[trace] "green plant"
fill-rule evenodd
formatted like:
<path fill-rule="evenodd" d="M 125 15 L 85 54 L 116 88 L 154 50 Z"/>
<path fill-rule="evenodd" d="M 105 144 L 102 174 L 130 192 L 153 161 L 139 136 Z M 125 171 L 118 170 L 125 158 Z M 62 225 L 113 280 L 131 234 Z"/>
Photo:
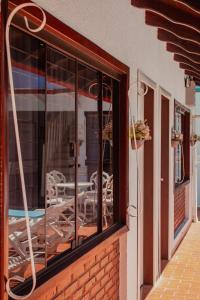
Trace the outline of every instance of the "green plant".
<path fill-rule="evenodd" d="M 110 122 L 106 123 L 104 128 L 102 132 L 102 136 L 103 140 L 110 140 L 108 141 L 112 140 L 112 121 L 108 121 Z"/>
<path fill-rule="evenodd" d="M 129 135 L 130 139 L 134 139 L 134 132 L 135 130 L 135 134 L 136 140 L 140 140 L 147 141 L 152 139 L 151 135 L 150 134 L 150 129 L 148 125 L 146 119 L 145 121 L 139 120 L 132 124 L 131 125 L 129 129 Z"/>

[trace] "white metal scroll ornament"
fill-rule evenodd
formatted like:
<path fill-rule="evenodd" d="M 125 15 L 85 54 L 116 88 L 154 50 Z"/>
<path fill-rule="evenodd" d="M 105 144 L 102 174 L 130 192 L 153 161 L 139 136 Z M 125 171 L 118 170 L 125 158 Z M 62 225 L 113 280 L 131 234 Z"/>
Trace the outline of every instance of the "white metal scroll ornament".
<path fill-rule="evenodd" d="M 21 149 L 19 134 L 18 119 L 17 120 L 16 103 L 14 89 L 11 58 L 10 41 L 9 36 L 10 30 L 10 26 L 13 18 L 18 11 L 26 7 L 37 7 L 42 13 L 43 17 L 41 25 L 39 27 L 32 29 L 30 27 L 26 16 L 24 16 L 25 25 L 29 31 L 35 33 L 41 31 L 44 27 L 46 23 L 46 16 L 43 10 L 37 5 L 33 3 L 25 3 L 16 7 L 10 14 L 7 21 L 6 28 L 6 49 L 7 55 L 8 71 L 10 87 L 11 99 L 13 114 L 14 126 L 16 142 L 18 158 L 21 184 L 23 201 L 26 223 L 28 239 L 28 243 L 29 247 L 33 282 L 31 291 L 27 294 L 22 296 L 17 295 L 12 292 L 10 286 L 10 282 L 14 280 L 16 281 L 23 282 L 26 280 L 23 277 L 16 275 L 8 279 L 6 283 L 6 290 L 9 296 L 15 299 L 27 299 L 33 292 L 35 288 L 36 284 L 36 274 L 34 260 L 32 243 L 30 227 L 28 210 L 27 197 L 25 183 L 23 165 Z"/>

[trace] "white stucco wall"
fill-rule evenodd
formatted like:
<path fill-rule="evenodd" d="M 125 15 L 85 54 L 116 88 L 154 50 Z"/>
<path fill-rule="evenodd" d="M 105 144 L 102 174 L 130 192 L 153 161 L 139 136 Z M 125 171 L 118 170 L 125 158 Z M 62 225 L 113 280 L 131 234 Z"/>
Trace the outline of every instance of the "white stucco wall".
<path fill-rule="evenodd" d="M 159 111 L 160 107 L 159 102 L 159 85 L 171 94 L 171 127 L 173 123 L 173 99 L 176 98 L 179 102 L 184 102 L 185 95 L 184 84 L 184 74 L 173 59 L 173 55 L 165 50 L 165 44 L 157 40 L 157 34 L 156 29 L 145 25 L 144 11 L 137 9 L 131 6 L 131 0 L 34 0 L 36 2 L 59 19 L 86 37 L 130 67 L 130 84 L 136 80 L 137 69 L 139 69 L 155 83 L 155 94 L 157 95 L 155 100 L 157 113 L 155 121 L 155 132 L 157 145 L 155 155 L 160 155 L 159 150 Z M 129 224 L 130 230 L 127 237 L 128 249 L 127 253 L 128 257 L 128 300 L 134 300 L 138 299 L 137 290 L 137 218 L 131 218 Z M 130 186 L 129 190 L 130 200 L 130 204 L 137 205 L 137 177 L 135 152 L 130 149 Z M 155 183 L 157 187 L 155 191 L 155 210 L 158 211 L 160 179 L 159 166 L 158 159 L 155 164 Z M 132 113 L 136 119 L 140 117 L 136 115 L 136 94 L 134 84 L 130 94 Z M 170 173 L 172 179 L 173 177 L 173 148 L 170 154 Z M 171 184 L 170 189 L 170 199 L 173 199 L 173 188 Z M 158 214 L 155 212 L 155 229 L 158 219 Z M 158 270 L 157 263 L 154 267 L 156 277 Z M 173 246 L 173 238 L 171 235 L 171 246 Z M 170 207 L 170 213 L 173 209 L 172 203 Z M 155 256 L 159 255 L 157 250 L 155 250 Z M 158 243 L 155 237 L 155 248 Z M 139 106 L 143 102 L 140 98 Z M 171 217 L 173 220 L 173 211 Z"/>

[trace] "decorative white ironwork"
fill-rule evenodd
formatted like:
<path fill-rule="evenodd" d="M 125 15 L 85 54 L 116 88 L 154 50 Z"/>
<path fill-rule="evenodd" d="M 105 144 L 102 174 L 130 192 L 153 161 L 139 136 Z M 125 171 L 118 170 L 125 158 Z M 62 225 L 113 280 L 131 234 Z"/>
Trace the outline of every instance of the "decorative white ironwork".
<path fill-rule="evenodd" d="M 18 123 L 16 108 L 16 103 L 14 89 L 11 58 L 10 43 L 9 36 L 10 30 L 10 26 L 13 18 L 19 10 L 29 7 L 36 7 L 42 12 L 43 18 L 42 22 L 40 26 L 34 29 L 30 27 L 26 16 L 24 16 L 24 19 L 26 27 L 30 32 L 36 33 L 42 30 L 46 23 L 46 16 L 43 10 L 37 5 L 33 3 L 25 3 L 16 7 L 10 14 L 7 21 L 6 28 L 6 49 L 7 55 L 8 71 L 10 87 L 11 99 L 12 106 L 13 112 L 14 127 L 16 140 L 17 151 L 19 164 L 19 168 L 21 184 L 22 192 L 26 223 L 30 256 L 31 265 L 33 282 L 31 291 L 27 294 L 22 296 L 17 295 L 12 292 L 10 286 L 10 282 L 14 280 L 16 281 L 23 282 L 25 281 L 25 278 L 17 275 L 12 277 L 7 280 L 6 284 L 6 288 L 8 295 L 14 299 L 27 299 L 33 292 L 35 288 L 36 284 L 36 274 L 34 261 L 32 243 L 30 227 L 28 211 L 27 196 L 25 184 L 23 164 L 22 157 L 20 141 Z"/>

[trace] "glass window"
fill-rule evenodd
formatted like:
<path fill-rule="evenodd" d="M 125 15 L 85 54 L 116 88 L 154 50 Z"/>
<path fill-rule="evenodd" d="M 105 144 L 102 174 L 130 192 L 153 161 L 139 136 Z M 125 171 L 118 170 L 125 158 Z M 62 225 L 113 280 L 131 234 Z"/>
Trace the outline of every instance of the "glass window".
<path fill-rule="evenodd" d="M 183 137 L 183 141 L 177 145 L 177 146 L 174 151 L 175 155 L 175 162 L 174 171 L 175 181 L 175 185 L 178 185 L 184 182 L 190 178 L 190 162 L 189 164 L 190 158 L 190 112 L 185 108 L 177 103 L 175 106 L 174 118 L 175 126 L 175 130 L 178 132 L 182 133 Z"/>
<path fill-rule="evenodd" d="M 46 188 L 46 217 L 47 221 L 46 226 L 46 256 L 49 259 L 61 252 L 70 249 L 75 236 L 75 154 L 74 150 L 75 146 L 75 61 L 61 54 L 54 50 L 47 47 L 46 54 L 46 89 L 46 111 L 45 109 L 46 118 L 45 135 L 46 133 L 45 146 L 46 151 L 45 164 Z"/>
<path fill-rule="evenodd" d="M 77 150 L 78 154 L 77 177 L 77 188 L 78 194 L 77 196 L 79 212 L 79 221 L 78 232 L 79 240 L 84 239 L 96 233 L 97 231 L 97 217 L 98 213 L 97 208 L 99 204 L 98 184 L 99 168 L 99 159 L 100 155 L 99 150 L 99 122 L 98 113 L 99 107 L 98 103 L 99 101 L 98 92 L 99 88 L 98 77 L 98 72 L 82 64 L 78 64 L 78 101 L 77 114 L 78 124 L 77 131 L 78 139 Z"/>
<path fill-rule="evenodd" d="M 113 109 L 112 105 L 113 99 L 113 82 L 111 78 L 105 75 L 103 77 L 103 105 L 102 103 L 103 109 L 103 128 L 102 133 L 103 147 L 102 151 L 103 165 L 103 174 L 102 178 L 103 192 L 103 228 L 105 229 L 113 223 Z"/>
<path fill-rule="evenodd" d="M 179 183 L 182 182 L 183 178 L 183 170 L 184 172 L 183 165 L 183 146 L 182 144 L 178 144 L 178 145 L 175 149 L 175 183 Z M 179 132 L 183 133 L 183 127 L 182 120 L 183 116 L 180 111 L 176 111 L 175 114 L 175 130 L 177 130 Z"/>
<path fill-rule="evenodd" d="M 44 180 L 45 130 L 45 61 L 43 58 L 45 54 L 45 46 L 37 40 L 21 33 L 20 31 L 11 29 L 11 48 L 13 72 L 19 132 L 23 163 L 25 182 L 29 211 L 32 238 L 36 267 L 37 272 L 45 267 L 46 232 L 45 223 L 45 203 Z M 26 278 L 30 276 L 31 272 L 24 210 L 22 196 L 22 190 L 19 171 L 19 164 L 18 160 L 12 108 L 11 103 L 9 103 L 9 209 L 8 213 L 9 217 L 9 275 L 18 274 Z"/>
<path fill-rule="evenodd" d="M 91 237 L 102 232 L 118 222 L 117 214 L 118 208 L 117 194 L 119 186 L 118 169 L 118 130 L 119 122 L 117 112 L 119 89 L 118 81 L 103 73 L 51 48 L 39 40 L 24 33 L 17 29 L 12 28 L 11 35 L 11 45 L 12 63 L 20 139 L 23 167 L 25 178 L 25 185 L 27 196 L 34 257 L 37 271 L 47 268 L 54 261 L 62 255 L 66 255 L 85 242 Z M 22 197 L 22 188 L 19 173 L 19 164 L 16 147 L 16 140 L 13 119 L 12 106 L 10 102 L 9 107 L 9 237 L 9 277 L 16 273 L 26 278 L 31 275 L 28 241 Z"/>

